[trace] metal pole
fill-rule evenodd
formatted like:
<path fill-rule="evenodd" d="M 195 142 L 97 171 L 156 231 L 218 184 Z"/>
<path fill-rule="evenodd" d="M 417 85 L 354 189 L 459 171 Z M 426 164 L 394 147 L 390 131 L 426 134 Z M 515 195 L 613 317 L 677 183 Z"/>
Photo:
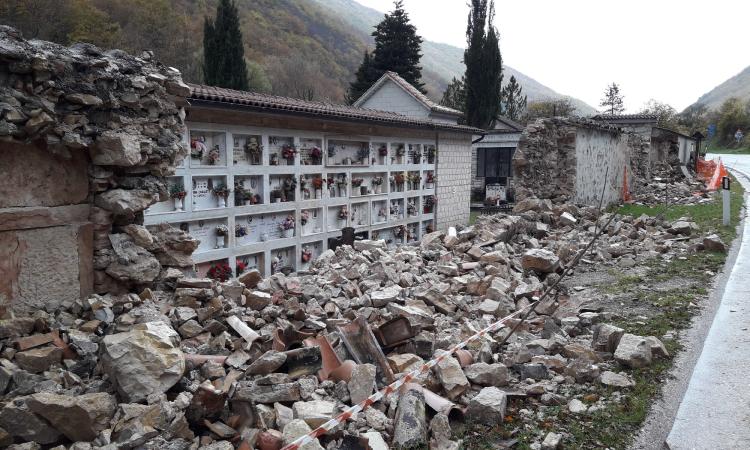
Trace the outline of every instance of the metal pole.
<path fill-rule="evenodd" d="M 723 208 L 723 226 L 730 226 L 730 210 L 731 212 L 730 203 L 730 178 L 726 176 L 722 178 L 722 186 Z"/>

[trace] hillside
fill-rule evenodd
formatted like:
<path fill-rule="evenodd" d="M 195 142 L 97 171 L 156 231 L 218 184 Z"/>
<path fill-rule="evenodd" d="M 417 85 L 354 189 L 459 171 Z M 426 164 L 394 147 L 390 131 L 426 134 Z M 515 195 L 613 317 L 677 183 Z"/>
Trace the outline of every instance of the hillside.
<path fill-rule="evenodd" d="M 743 71 L 720 84 L 708 92 L 702 95 L 691 107 L 697 104 L 702 104 L 706 106 L 710 109 L 716 110 L 721 106 L 724 101 L 732 97 L 736 97 L 745 102 L 750 100 L 750 67 L 746 67 Z"/>
<path fill-rule="evenodd" d="M 290 96 L 342 102 L 351 79 L 361 61 L 364 50 L 373 46 L 371 34 L 374 25 L 382 19 L 383 13 L 363 6 L 353 0 L 235 0 L 239 11 L 247 58 L 250 62 L 250 89 Z M 0 24 L 8 24 L 21 30 L 26 37 L 49 40 L 68 45 L 74 42 L 89 42 L 104 48 L 118 48 L 137 54 L 144 50 L 152 50 L 160 60 L 181 70 L 186 81 L 201 82 L 203 17 L 214 15 L 217 0 L 0 0 Z M 426 41 L 423 45 L 423 76 L 429 96 L 438 101 L 451 78 L 464 72 L 462 48 Z M 506 81 L 514 74 L 532 101 L 563 96 L 511 67 L 505 66 Z M 582 114 L 594 112 L 593 108 L 578 100 L 572 99 Z"/>
<path fill-rule="evenodd" d="M 460 76 L 465 70 L 463 62 L 463 49 L 449 45 L 425 40 L 422 47 L 423 53 L 422 61 L 424 78 L 428 89 L 428 95 L 434 99 L 439 100 L 446 86 L 454 76 Z M 315 3 L 328 10 L 331 14 L 346 18 L 349 25 L 356 30 L 363 39 L 371 45 L 373 40 L 370 35 L 375 24 L 382 20 L 383 13 L 364 6 L 353 0 L 311 0 Z M 507 65 L 504 65 L 505 81 L 512 75 L 516 77 L 531 101 L 561 98 L 565 96 L 540 83 L 532 78 Z M 582 114 L 592 114 L 596 112 L 595 108 L 578 99 L 570 98 Z"/>

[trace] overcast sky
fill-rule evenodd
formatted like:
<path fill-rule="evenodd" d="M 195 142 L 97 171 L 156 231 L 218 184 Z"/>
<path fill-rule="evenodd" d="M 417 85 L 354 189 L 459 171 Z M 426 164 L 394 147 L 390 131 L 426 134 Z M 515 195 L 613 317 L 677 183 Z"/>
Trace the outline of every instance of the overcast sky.
<path fill-rule="evenodd" d="M 622 1 L 600 0 L 496 0 L 496 25 L 499 30 L 503 62 L 561 93 L 579 98 L 598 109 L 604 88 L 613 81 L 620 85 L 628 112 L 637 112 L 651 98 L 670 104 L 680 111 L 694 102 L 701 95 L 750 65 L 748 30 L 750 26 L 750 2 L 743 0 L 628 0 Z M 466 0 L 404 0 L 405 8 L 422 36 L 429 40 L 465 47 L 465 34 L 468 9 Z M 392 10 L 393 0 L 356 0 L 380 11 Z"/>

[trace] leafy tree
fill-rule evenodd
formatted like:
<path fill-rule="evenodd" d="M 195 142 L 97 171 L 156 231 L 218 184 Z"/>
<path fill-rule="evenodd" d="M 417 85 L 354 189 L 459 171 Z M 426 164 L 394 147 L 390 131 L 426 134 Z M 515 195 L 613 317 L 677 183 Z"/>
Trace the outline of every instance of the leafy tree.
<path fill-rule="evenodd" d="M 118 42 L 120 33 L 120 28 L 118 24 L 111 21 L 108 15 L 97 8 L 87 0 L 74 0 L 72 4 L 73 8 L 71 16 L 71 29 L 68 36 L 69 42 L 88 42 L 105 48 L 112 47 Z"/>
<path fill-rule="evenodd" d="M 704 135 L 708 134 L 707 130 L 709 122 L 709 111 L 706 105 L 701 103 L 698 103 L 687 108 L 677 116 L 678 123 L 685 129 L 691 132 L 697 131 L 701 131 Z"/>
<path fill-rule="evenodd" d="M 452 81 L 447 87 L 443 94 L 440 104 L 460 111 L 463 111 L 466 105 L 465 76 L 460 79 L 453 77 Z"/>
<path fill-rule="evenodd" d="M 350 105 L 353 103 L 372 86 L 372 84 L 383 74 L 376 70 L 373 64 L 371 56 L 368 50 L 365 50 L 363 60 L 355 75 L 355 80 L 350 84 L 347 96 L 347 101 Z"/>
<path fill-rule="evenodd" d="M 662 103 L 654 99 L 650 99 L 643 107 L 640 112 L 642 114 L 648 114 L 657 116 L 657 125 L 661 127 L 685 133 L 689 132 L 679 123 L 677 113 L 675 109 L 666 103 Z"/>
<path fill-rule="evenodd" d="M 719 118 L 717 125 L 717 138 L 721 144 L 728 145 L 734 143 L 734 134 L 739 129 L 746 133 L 750 124 L 750 118 L 746 106 L 737 98 L 733 97 L 728 99 L 723 103 L 718 112 Z"/>
<path fill-rule="evenodd" d="M 244 49 L 237 8 L 233 0 L 220 0 L 217 8 L 215 20 L 212 24 L 207 17 L 204 23 L 204 79 L 206 84 L 234 89 L 244 90 L 248 89 L 247 67 L 244 58 Z"/>
<path fill-rule="evenodd" d="M 387 71 L 392 71 L 397 73 L 408 82 L 425 94 L 424 84 L 421 80 L 421 68 L 419 64 L 421 57 L 421 48 L 422 38 L 416 34 L 416 27 L 410 23 L 408 14 L 403 10 L 403 0 L 396 0 L 394 4 L 394 10 L 384 16 L 383 20 L 376 26 L 373 35 L 375 43 L 375 48 L 371 54 L 366 51 L 362 62 L 356 73 L 355 79 L 350 85 L 347 95 L 347 101 L 353 103 L 376 81 Z"/>
<path fill-rule="evenodd" d="M 621 93 L 618 85 L 614 82 L 609 86 L 607 87 L 600 105 L 605 108 L 605 112 L 612 115 L 621 114 L 625 110 L 623 101 L 624 97 Z"/>
<path fill-rule="evenodd" d="M 522 88 L 517 82 L 514 76 L 511 76 L 509 83 L 501 90 L 501 113 L 506 117 L 512 120 L 518 120 L 526 108 L 527 104 L 527 96 L 523 95 Z"/>
<path fill-rule="evenodd" d="M 569 117 L 575 114 L 576 108 L 572 102 L 571 99 L 566 97 L 567 98 L 545 100 L 528 103 L 525 114 L 521 118 L 522 123 L 527 124 L 540 118 L 557 117 Z"/>
<path fill-rule="evenodd" d="M 471 0 L 467 29 L 467 48 L 464 54 L 464 61 L 466 65 L 465 85 L 466 89 L 466 120 L 469 125 L 481 128 L 491 128 L 500 112 L 501 99 L 502 67 L 502 61 L 496 29 L 492 23 L 494 18 L 494 4 L 492 0 L 488 4 L 487 0 Z"/>

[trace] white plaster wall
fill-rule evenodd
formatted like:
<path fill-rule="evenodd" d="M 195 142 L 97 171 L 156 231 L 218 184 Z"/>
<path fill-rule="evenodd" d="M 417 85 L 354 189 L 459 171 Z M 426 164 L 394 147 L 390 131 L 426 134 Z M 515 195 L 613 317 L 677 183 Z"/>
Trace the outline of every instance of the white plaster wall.
<path fill-rule="evenodd" d="M 622 196 L 624 171 L 628 170 L 628 179 L 632 181 L 632 175 L 630 171 L 630 151 L 627 145 L 627 135 L 592 129 L 577 129 L 575 149 L 576 154 L 575 193 L 574 202 L 594 206 L 598 205 L 603 192 L 603 207 L 619 202 Z"/>
<path fill-rule="evenodd" d="M 431 112 L 423 105 L 397 85 L 388 79 L 379 89 L 360 106 L 366 108 L 388 111 L 394 112 L 417 118 L 427 119 Z"/>
<path fill-rule="evenodd" d="M 471 168 L 472 164 L 472 158 L 471 135 L 441 133 L 438 139 L 437 184 L 436 188 L 437 198 L 437 229 L 444 230 L 451 226 L 468 224 L 470 212 L 470 201 L 472 178 Z"/>

